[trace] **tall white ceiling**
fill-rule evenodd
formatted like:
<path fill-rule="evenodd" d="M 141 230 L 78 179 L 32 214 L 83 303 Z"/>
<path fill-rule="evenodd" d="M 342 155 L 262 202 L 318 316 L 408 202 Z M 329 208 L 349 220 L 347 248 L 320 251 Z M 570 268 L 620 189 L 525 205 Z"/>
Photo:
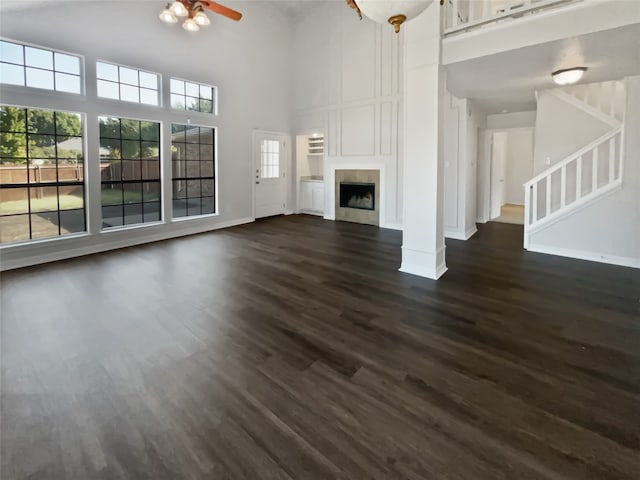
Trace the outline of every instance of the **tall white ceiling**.
<path fill-rule="evenodd" d="M 640 75 L 640 23 L 628 26 L 541 44 L 447 65 L 449 87 L 452 93 L 461 98 L 472 98 L 485 113 L 499 113 L 503 111 L 522 111 L 535 109 L 535 91 L 554 87 L 550 74 L 555 69 L 570 66 L 585 66 L 589 68 L 582 82 L 587 83 L 620 78 L 632 75 Z M 156 2 L 160 10 L 168 0 L 0 0 L 0 11 L 23 10 L 59 4 L 98 2 L 119 4 L 124 8 L 131 2 Z M 250 2 L 265 2 L 292 18 L 313 12 L 313 3 L 330 1 L 338 3 L 337 8 L 348 8 L 342 0 L 250 0 Z M 223 4 L 242 10 L 243 1 L 231 0 L 218 0 Z"/>
<path fill-rule="evenodd" d="M 108 2 L 114 4 L 120 3 L 125 8 L 127 3 L 136 2 L 156 2 L 160 9 L 167 3 L 173 0 L 0 0 L 0 11 L 20 10 L 24 10 L 46 6 L 51 6 L 74 3 L 101 2 Z M 303 14 L 307 8 L 308 4 L 315 3 L 319 1 L 332 1 L 344 3 L 344 0 L 239 0 L 215 0 L 219 3 L 226 5 L 232 8 L 234 4 L 238 4 L 244 1 L 262 2 L 270 4 L 291 16 Z"/>

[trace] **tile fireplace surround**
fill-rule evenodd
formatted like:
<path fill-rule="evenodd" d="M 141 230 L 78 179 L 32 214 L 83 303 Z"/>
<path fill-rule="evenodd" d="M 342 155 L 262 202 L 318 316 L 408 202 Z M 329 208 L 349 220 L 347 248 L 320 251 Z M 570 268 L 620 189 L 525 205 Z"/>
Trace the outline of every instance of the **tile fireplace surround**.
<path fill-rule="evenodd" d="M 335 190 L 336 194 L 335 201 L 335 220 L 374 225 L 378 226 L 380 223 L 380 170 L 359 170 L 345 169 L 341 170 L 337 169 L 335 172 Z M 367 183 L 371 183 L 375 184 L 375 210 L 368 210 L 345 207 L 340 207 L 340 200 L 339 195 L 341 182 Z"/>

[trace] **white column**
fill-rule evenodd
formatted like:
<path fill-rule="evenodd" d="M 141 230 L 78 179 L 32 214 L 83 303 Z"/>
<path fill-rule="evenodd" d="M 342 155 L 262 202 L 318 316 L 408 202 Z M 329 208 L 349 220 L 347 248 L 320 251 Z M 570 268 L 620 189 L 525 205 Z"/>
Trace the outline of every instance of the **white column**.
<path fill-rule="evenodd" d="M 424 13 L 403 26 L 405 38 L 404 53 L 404 147 L 403 238 L 401 271 L 433 279 L 437 279 L 446 272 L 443 218 L 443 183 L 444 178 L 443 131 L 444 72 L 441 63 L 441 8 L 438 2 L 433 2 Z"/>

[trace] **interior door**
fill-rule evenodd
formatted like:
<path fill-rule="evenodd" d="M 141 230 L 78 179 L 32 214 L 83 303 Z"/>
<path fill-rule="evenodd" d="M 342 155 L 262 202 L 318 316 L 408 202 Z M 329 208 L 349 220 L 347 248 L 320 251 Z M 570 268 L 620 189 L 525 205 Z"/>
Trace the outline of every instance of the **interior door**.
<path fill-rule="evenodd" d="M 257 131 L 254 134 L 254 150 L 255 154 L 254 169 L 255 193 L 255 217 L 259 218 L 281 214 L 285 213 L 286 195 L 285 171 L 286 163 L 286 157 L 285 146 L 286 136 L 282 134 Z"/>
<path fill-rule="evenodd" d="M 506 196 L 506 173 L 508 132 L 495 132 L 492 137 L 491 158 L 491 207 L 490 218 L 493 219 L 501 216 L 501 207 L 504 205 Z"/>

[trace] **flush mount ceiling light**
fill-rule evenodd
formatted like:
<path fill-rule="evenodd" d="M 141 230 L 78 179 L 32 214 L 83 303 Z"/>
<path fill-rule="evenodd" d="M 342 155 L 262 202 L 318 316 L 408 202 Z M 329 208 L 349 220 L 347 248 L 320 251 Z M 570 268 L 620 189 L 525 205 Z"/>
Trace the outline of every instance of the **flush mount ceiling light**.
<path fill-rule="evenodd" d="M 215 2 L 208 0 L 175 0 L 173 3 L 167 4 L 166 8 L 159 13 L 159 18 L 164 22 L 170 24 L 177 23 L 179 17 L 187 17 L 182 24 L 183 29 L 191 32 L 195 32 L 199 30 L 201 26 L 206 26 L 210 24 L 210 21 L 204 10 L 209 10 L 213 12 L 227 17 L 233 20 L 238 21 L 242 18 L 242 14 L 236 11 Z"/>
<path fill-rule="evenodd" d="M 559 70 L 552 72 L 552 78 L 555 83 L 559 85 L 568 85 L 573 84 L 579 81 L 582 77 L 584 73 L 587 69 L 586 67 L 576 67 L 572 68 Z"/>
<path fill-rule="evenodd" d="M 375 22 L 383 24 L 389 23 L 393 26 L 396 33 L 399 33 L 401 25 L 406 21 L 413 19 L 425 10 L 434 0 L 356 0 L 345 0 L 348 5 L 356 11 L 362 20 L 362 14 Z M 444 5 L 444 0 L 440 0 L 440 5 Z"/>

